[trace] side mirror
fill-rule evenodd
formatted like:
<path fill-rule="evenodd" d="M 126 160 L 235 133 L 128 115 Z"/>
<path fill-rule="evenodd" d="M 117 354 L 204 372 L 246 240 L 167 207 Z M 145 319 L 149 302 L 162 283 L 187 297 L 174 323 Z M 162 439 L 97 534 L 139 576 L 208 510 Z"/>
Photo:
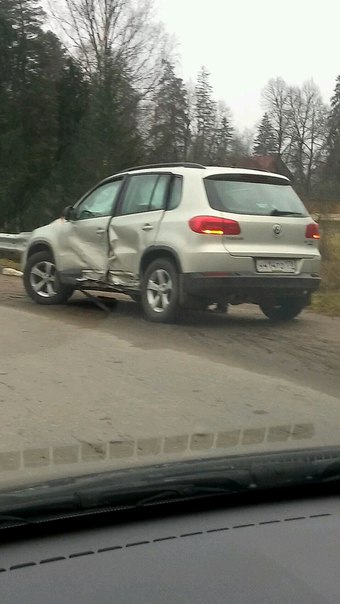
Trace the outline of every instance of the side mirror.
<path fill-rule="evenodd" d="M 62 213 L 62 217 L 66 220 L 69 221 L 73 219 L 74 211 L 73 206 L 66 206 L 63 211 Z"/>

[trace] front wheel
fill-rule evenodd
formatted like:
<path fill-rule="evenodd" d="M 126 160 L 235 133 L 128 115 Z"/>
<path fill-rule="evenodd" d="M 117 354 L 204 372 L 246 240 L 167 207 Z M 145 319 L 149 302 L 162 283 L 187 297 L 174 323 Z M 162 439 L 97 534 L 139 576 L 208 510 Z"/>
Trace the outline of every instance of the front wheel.
<path fill-rule="evenodd" d="M 47 251 L 40 251 L 28 258 L 24 271 L 23 280 L 26 291 L 33 301 L 39 304 L 48 305 L 65 303 L 71 296 L 74 290 L 73 288 L 63 285 L 60 281 L 54 260 L 52 254 Z"/>
<path fill-rule="evenodd" d="M 166 258 L 161 258 L 152 262 L 147 268 L 143 277 L 141 289 L 141 301 L 142 307 L 147 318 L 152 321 L 168 323 L 174 321 L 177 316 L 179 309 L 179 293 L 178 274 L 174 265 L 171 261 Z"/>
<path fill-rule="evenodd" d="M 266 317 L 273 321 L 287 321 L 292 320 L 298 316 L 306 306 L 306 301 L 296 298 L 287 298 L 283 300 L 275 303 L 263 303 L 259 305 L 262 311 Z"/>

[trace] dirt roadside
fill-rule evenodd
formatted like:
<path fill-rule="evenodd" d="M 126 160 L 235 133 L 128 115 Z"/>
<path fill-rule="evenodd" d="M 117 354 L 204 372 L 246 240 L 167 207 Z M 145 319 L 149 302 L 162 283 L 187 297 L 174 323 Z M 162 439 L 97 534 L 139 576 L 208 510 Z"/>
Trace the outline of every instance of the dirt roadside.
<path fill-rule="evenodd" d="M 306 311 L 299 319 L 286 324 L 274 325 L 264 318 L 258 308 L 250 306 L 232 307 L 229 314 L 225 316 L 205 313 L 194 313 L 186 318 L 178 325 L 153 325 L 144 320 L 138 305 L 132 302 L 126 297 L 122 297 L 118 304 L 109 303 L 110 315 L 95 306 L 81 294 L 76 294 L 68 305 L 57 307 L 44 307 L 36 305 L 27 297 L 23 289 L 21 279 L 0 275 L 0 305 L 9 306 L 30 314 L 45 316 L 71 324 L 75 324 L 97 330 L 111 330 L 117 337 L 129 342 L 132 346 L 146 350 L 159 350 L 164 348 L 181 351 L 231 366 L 240 367 L 259 373 L 287 378 L 296 383 L 336 397 L 340 399 L 340 317 L 333 318 Z"/>

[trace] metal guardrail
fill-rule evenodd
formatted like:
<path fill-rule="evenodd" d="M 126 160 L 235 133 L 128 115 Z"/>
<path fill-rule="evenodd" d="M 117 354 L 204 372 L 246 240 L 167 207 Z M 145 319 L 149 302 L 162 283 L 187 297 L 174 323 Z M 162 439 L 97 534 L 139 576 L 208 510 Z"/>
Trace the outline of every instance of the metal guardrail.
<path fill-rule="evenodd" d="M 16 234 L 0 233 L 0 257 L 3 256 L 12 259 L 19 259 L 26 247 L 31 234 L 30 232 L 23 232 Z"/>
<path fill-rule="evenodd" d="M 322 214 L 319 212 L 311 212 L 311 215 L 315 221 L 319 223 L 326 222 L 340 222 L 340 214 L 328 213 L 330 214 Z"/>

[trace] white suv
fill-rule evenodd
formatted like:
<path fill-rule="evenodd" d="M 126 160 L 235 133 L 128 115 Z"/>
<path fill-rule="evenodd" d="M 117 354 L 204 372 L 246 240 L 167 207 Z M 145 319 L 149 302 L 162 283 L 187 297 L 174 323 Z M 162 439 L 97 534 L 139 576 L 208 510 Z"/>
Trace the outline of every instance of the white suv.
<path fill-rule="evenodd" d="M 268 318 L 279 320 L 293 319 L 309 303 L 311 293 L 319 287 L 320 277 L 319 230 L 286 178 L 278 174 L 233 168 L 206 167 L 198 164 L 183 163 L 146 166 L 130 169 L 104 180 L 83 196 L 76 204 L 65 209 L 63 217 L 33 232 L 23 259 L 25 288 L 33 300 L 42 304 L 64 303 L 76 289 L 122 292 L 141 302 L 144 312 L 150 320 L 162 322 L 173 320 L 181 307 L 204 309 L 213 303 L 226 308 L 228 304 L 257 303 Z"/>

